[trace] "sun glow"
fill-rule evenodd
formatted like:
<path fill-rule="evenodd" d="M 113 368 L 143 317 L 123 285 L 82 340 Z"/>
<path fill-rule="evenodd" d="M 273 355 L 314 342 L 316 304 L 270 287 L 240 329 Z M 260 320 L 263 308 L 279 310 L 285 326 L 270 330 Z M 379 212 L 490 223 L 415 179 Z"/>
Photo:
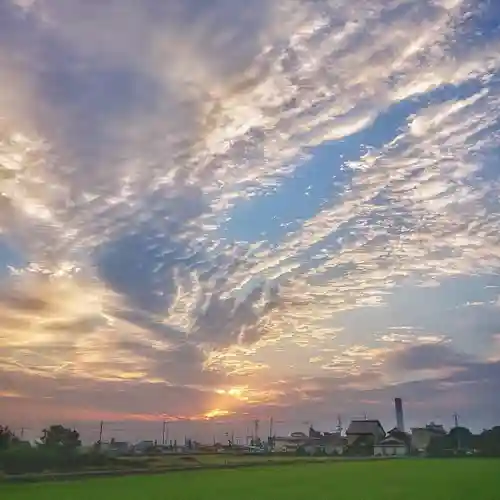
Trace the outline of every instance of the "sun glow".
<path fill-rule="evenodd" d="M 231 413 L 227 410 L 215 409 L 213 409 L 204 414 L 204 418 L 209 419 L 211 419 L 224 416 L 227 416 Z"/>

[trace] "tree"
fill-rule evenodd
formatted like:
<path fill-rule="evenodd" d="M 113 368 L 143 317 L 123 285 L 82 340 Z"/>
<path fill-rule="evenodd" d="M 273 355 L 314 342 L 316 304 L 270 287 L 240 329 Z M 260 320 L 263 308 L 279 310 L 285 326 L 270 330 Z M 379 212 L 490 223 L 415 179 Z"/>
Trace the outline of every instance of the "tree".
<path fill-rule="evenodd" d="M 79 433 L 75 430 L 70 429 L 60 425 L 51 425 L 48 429 L 44 429 L 42 437 L 40 439 L 42 445 L 49 447 L 62 448 L 66 450 L 73 450 L 82 445 L 81 444 Z"/>
<path fill-rule="evenodd" d="M 427 448 L 427 453 L 432 457 L 442 457 L 451 456 L 453 453 L 453 443 L 449 435 L 437 435 L 431 437 L 429 444 Z"/>
<path fill-rule="evenodd" d="M 485 430 L 479 435 L 475 437 L 474 443 L 475 447 L 479 453 L 484 456 L 500 456 L 500 426 L 496 426 L 491 429 Z"/>
<path fill-rule="evenodd" d="M 473 438 L 471 431 L 467 428 L 458 426 L 450 430 L 448 435 L 450 439 L 453 449 L 458 450 L 468 450 L 472 448 L 472 444 Z"/>
<path fill-rule="evenodd" d="M 15 436 L 14 432 L 10 430 L 8 426 L 4 426 L 0 425 L 0 450 L 4 450 L 8 448 L 13 444 L 14 444 L 19 441 L 17 437 Z"/>

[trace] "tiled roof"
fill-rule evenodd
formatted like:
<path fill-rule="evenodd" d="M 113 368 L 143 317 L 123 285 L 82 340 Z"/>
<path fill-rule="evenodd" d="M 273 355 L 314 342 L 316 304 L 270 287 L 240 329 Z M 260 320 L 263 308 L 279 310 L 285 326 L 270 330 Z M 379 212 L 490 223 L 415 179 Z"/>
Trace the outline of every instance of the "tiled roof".
<path fill-rule="evenodd" d="M 406 446 L 406 444 L 401 440 L 390 437 L 381 441 L 377 446 Z"/>
<path fill-rule="evenodd" d="M 365 434 L 377 434 L 381 432 L 381 431 L 385 433 L 383 428 L 379 420 L 352 420 L 346 432 L 348 434 L 360 435 Z"/>

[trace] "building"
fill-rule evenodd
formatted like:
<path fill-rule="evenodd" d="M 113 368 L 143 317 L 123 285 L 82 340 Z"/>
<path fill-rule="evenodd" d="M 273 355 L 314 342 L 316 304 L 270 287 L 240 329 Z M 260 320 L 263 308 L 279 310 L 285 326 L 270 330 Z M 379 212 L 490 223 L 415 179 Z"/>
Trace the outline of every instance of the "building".
<path fill-rule="evenodd" d="M 128 442 L 124 442 L 112 440 L 109 442 L 105 442 L 101 443 L 99 447 L 100 451 L 106 454 L 115 456 L 124 455 L 130 452 L 132 447 Z"/>
<path fill-rule="evenodd" d="M 292 434 L 293 435 L 281 437 L 277 436 L 273 438 L 273 451 L 280 453 L 286 453 L 297 452 L 299 448 L 304 447 L 309 441 L 309 437 L 302 433 L 301 432 L 299 436 L 297 432 Z"/>
<path fill-rule="evenodd" d="M 347 439 L 341 436 L 340 433 L 324 433 L 316 431 L 310 432 L 309 436 L 303 433 L 296 432 L 287 437 L 275 437 L 273 440 L 273 451 L 280 453 L 296 453 L 300 451 L 308 455 L 326 454 L 327 455 L 341 455 L 347 443 Z"/>
<path fill-rule="evenodd" d="M 374 456 L 404 456 L 409 454 L 409 450 L 407 444 L 401 440 L 391 436 L 389 436 L 374 446 Z"/>
<path fill-rule="evenodd" d="M 153 441 L 148 440 L 146 441 L 141 441 L 133 446 L 133 449 L 134 453 L 139 454 L 146 454 L 155 448 L 155 442 Z"/>
<path fill-rule="evenodd" d="M 347 444 L 347 438 L 343 437 L 340 433 L 332 433 L 330 434 L 326 434 L 322 437 L 321 441 L 321 445 L 323 450 L 326 455 L 343 455 L 344 451 Z"/>
<path fill-rule="evenodd" d="M 447 435 L 446 431 L 442 425 L 434 424 L 436 423 L 432 422 L 431 423 L 422 428 L 411 428 L 411 445 L 417 452 L 424 453 L 429 445 L 432 438 L 435 437 L 441 437 Z"/>
<path fill-rule="evenodd" d="M 376 445 L 385 438 L 385 431 L 379 420 L 370 420 L 352 420 L 346 432 L 347 440 L 347 445 L 352 445 L 361 438 L 369 441 Z"/>
<path fill-rule="evenodd" d="M 402 432 L 398 426 L 389 431 L 384 439 L 379 443 L 374 446 L 374 456 L 404 456 L 409 454 L 411 450 L 411 436 L 403 431 Z"/>

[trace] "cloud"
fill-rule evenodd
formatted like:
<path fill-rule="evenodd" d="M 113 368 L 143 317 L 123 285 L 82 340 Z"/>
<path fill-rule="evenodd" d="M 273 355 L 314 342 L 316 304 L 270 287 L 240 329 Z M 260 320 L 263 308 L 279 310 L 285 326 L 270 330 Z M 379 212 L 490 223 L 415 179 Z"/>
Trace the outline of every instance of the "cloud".
<path fill-rule="evenodd" d="M 427 344 L 412 346 L 395 353 L 389 357 L 388 363 L 397 369 L 410 371 L 460 366 L 466 362 L 471 360 L 470 356 L 454 351 L 450 346 L 444 343 L 434 343 L 432 344 Z"/>
<path fill-rule="evenodd" d="M 123 384 L 149 383 L 202 388 L 237 385 L 247 376 L 257 387 L 247 389 L 254 401 L 263 381 L 274 372 L 272 349 L 304 350 L 293 365 L 306 372 L 311 358 L 321 358 L 313 370 L 358 376 L 389 359 L 394 371 L 422 371 L 470 362 L 429 337 L 441 338 L 440 332 L 422 332 L 410 339 L 382 333 L 382 341 L 401 343 L 392 357 L 385 346 L 362 345 L 346 336 L 348 345 L 338 345 L 335 320 L 341 313 L 381 309 L 389 304 L 396 289 L 411 280 L 423 286 L 457 275 L 471 276 L 499 270 L 498 182 L 490 167 L 497 143 L 499 40 L 465 44 L 476 14 L 464 1 L 295 1 L 285 4 L 262 0 L 244 4 L 219 0 L 203 6 L 196 0 L 181 3 L 110 1 L 98 6 L 83 0 L 38 0 L 3 3 L 0 13 L 0 89 L 0 226 L 3 237 L 22 252 L 27 268 L 12 269 L 0 296 L 0 321 L 5 332 L 0 339 L 0 357 L 5 370 Z M 258 207 L 264 197 L 282 197 L 288 182 L 305 170 L 321 147 L 363 141 L 366 136 L 376 142 L 344 162 L 333 158 L 324 167 L 332 175 L 345 174 L 317 211 L 277 241 L 247 241 L 223 231 L 237 207 Z M 182 412 L 234 411 L 201 398 L 200 406 L 190 410 L 176 402 Z"/>

